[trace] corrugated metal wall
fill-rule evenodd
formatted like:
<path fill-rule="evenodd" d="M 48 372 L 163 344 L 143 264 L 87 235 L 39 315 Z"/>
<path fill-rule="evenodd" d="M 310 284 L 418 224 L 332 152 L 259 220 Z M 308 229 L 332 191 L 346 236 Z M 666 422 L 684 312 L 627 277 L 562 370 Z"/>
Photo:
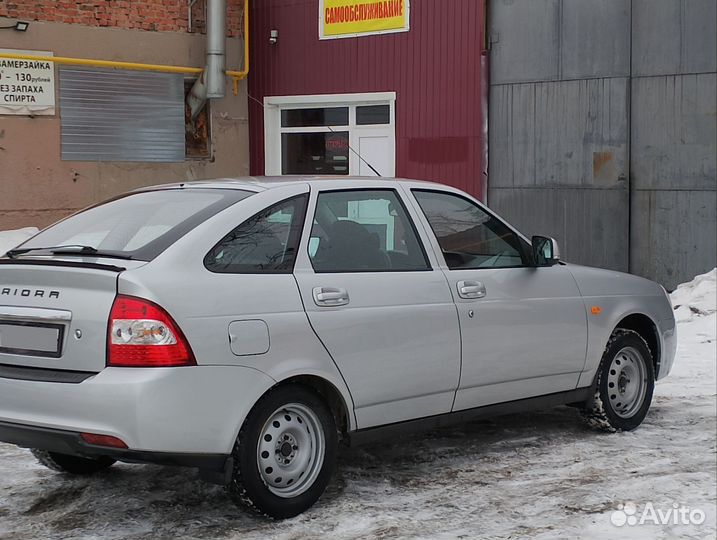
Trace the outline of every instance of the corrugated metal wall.
<path fill-rule="evenodd" d="M 483 0 L 411 1 L 410 32 L 385 35 L 322 41 L 318 40 L 318 0 L 255 0 L 251 6 L 252 63 L 249 84 L 250 100 L 251 169 L 253 174 L 264 174 L 263 111 L 261 106 L 264 96 L 396 91 L 396 175 L 440 181 L 463 189 L 482 198 L 485 193 L 486 145 L 485 111 L 487 100 L 484 84 L 487 62 L 482 55 L 484 19 Z M 278 44 L 269 45 L 269 33 L 273 28 L 279 31 Z"/>
<path fill-rule="evenodd" d="M 717 147 L 717 89 L 715 83 L 717 44 L 717 2 L 712 0 L 494 0 L 489 3 L 491 49 L 489 204 L 529 234 L 550 234 L 559 240 L 566 260 L 629 271 L 658 280 L 669 287 L 716 266 L 717 253 L 715 236 Z"/>
<path fill-rule="evenodd" d="M 185 157 L 184 92 L 182 75 L 135 71 L 60 67 L 61 155 L 63 160 L 93 161 L 182 162 Z"/>
<path fill-rule="evenodd" d="M 489 203 L 525 233 L 550 235 L 558 239 L 563 257 L 570 261 L 622 270 L 628 270 L 629 241 L 628 155 L 629 135 L 629 0 L 495 0 L 488 5 L 491 16 L 489 33 L 492 37 L 489 139 Z"/>
<path fill-rule="evenodd" d="M 717 0 L 632 0 L 632 124 L 631 157 L 632 196 L 631 269 L 635 273 L 656 278 L 671 288 L 697 274 L 715 268 L 717 259 Z"/>

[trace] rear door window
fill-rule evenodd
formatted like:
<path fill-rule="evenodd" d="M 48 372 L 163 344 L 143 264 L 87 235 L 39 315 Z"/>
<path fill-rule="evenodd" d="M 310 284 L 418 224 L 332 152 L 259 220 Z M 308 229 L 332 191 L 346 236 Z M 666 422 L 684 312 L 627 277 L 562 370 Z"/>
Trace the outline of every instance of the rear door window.
<path fill-rule="evenodd" d="M 323 192 L 319 194 L 309 245 L 309 254 L 313 268 L 318 273 L 343 272 L 367 272 L 422 271 L 430 269 L 422 244 L 405 208 L 394 190 L 352 190 Z"/>
<path fill-rule="evenodd" d="M 120 255 L 140 260 L 152 260 L 173 243 L 208 218 L 249 196 L 252 192 L 239 190 L 201 189 L 168 189 L 131 193 L 90 208 L 72 216 L 43 231 L 21 246 L 23 248 L 35 248 L 77 245 L 89 246 L 101 252 Z"/>
<path fill-rule="evenodd" d="M 292 273 L 308 202 L 308 195 L 301 195 L 281 202 L 257 214 L 240 225 L 225 237 L 206 255 L 204 262 L 206 269 L 216 273 Z"/>

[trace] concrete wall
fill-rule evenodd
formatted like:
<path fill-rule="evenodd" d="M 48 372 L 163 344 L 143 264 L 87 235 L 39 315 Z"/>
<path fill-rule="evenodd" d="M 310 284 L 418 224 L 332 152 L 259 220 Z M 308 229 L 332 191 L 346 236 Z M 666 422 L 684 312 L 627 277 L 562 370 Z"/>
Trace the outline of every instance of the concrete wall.
<path fill-rule="evenodd" d="M 71 162 L 60 160 L 60 130 L 59 79 L 56 75 L 57 115 L 49 117 L 0 116 L 0 230 L 26 226 L 46 226 L 71 212 L 119 193 L 141 186 L 172 181 L 248 174 L 249 163 L 246 82 L 240 83 L 238 96 L 233 96 L 231 80 L 227 82 L 227 98 L 212 102 L 212 126 L 213 158 L 168 164 Z M 175 32 L 152 32 L 45 22 L 33 22 L 25 34 L 7 30 L 0 32 L 0 48 L 54 51 L 54 55 L 191 66 L 203 66 L 204 36 Z M 240 67 L 242 45 L 239 37 L 228 39 L 228 67 Z M 12 21 L 0 18 L 0 26 Z"/>
<path fill-rule="evenodd" d="M 717 126 L 717 92 L 715 88 L 717 17 L 715 0 L 494 0 L 490 3 L 491 71 L 489 141 L 489 204 L 528 234 L 546 234 L 558 238 L 565 260 L 633 272 L 655 279 L 670 287 L 716 265 L 717 249 L 715 242 Z"/>

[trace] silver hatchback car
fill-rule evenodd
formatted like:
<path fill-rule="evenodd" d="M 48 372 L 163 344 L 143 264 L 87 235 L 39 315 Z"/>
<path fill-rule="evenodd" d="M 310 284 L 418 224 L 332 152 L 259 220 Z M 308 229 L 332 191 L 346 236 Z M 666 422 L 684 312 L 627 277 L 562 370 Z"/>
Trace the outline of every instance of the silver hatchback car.
<path fill-rule="evenodd" d="M 0 440 L 29 448 L 45 466 L 70 474 L 90 474 L 111 466 L 115 461 L 160 463 L 196 467 L 204 479 L 226 485 L 233 499 L 271 517 L 285 518 L 306 510 L 320 497 L 330 480 L 339 444 L 354 444 L 400 430 L 433 427 L 486 415 L 565 404 L 577 405 L 591 424 L 610 431 L 635 429 L 648 413 L 655 381 L 669 374 L 675 354 L 675 323 L 669 299 L 662 286 L 636 276 L 562 263 L 552 238 L 524 236 L 469 195 L 440 184 L 398 179 L 281 177 L 212 180 L 140 189 L 84 210 L 44 230 L 0 260 Z"/>

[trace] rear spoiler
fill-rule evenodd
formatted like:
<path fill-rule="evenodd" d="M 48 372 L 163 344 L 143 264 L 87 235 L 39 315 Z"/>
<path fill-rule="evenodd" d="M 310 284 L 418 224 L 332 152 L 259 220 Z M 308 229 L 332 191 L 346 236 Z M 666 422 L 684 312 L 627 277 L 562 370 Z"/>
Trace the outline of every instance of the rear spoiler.
<path fill-rule="evenodd" d="M 114 265 L 98 263 L 94 263 L 79 261 L 56 260 L 42 259 L 20 259 L 0 258 L 0 265 L 20 265 L 43 266 L 54 266 L 80 268 L 87 268 L 92 269 L 105 270 L 119 273 L 126 270 L 126 268 Z"/>

